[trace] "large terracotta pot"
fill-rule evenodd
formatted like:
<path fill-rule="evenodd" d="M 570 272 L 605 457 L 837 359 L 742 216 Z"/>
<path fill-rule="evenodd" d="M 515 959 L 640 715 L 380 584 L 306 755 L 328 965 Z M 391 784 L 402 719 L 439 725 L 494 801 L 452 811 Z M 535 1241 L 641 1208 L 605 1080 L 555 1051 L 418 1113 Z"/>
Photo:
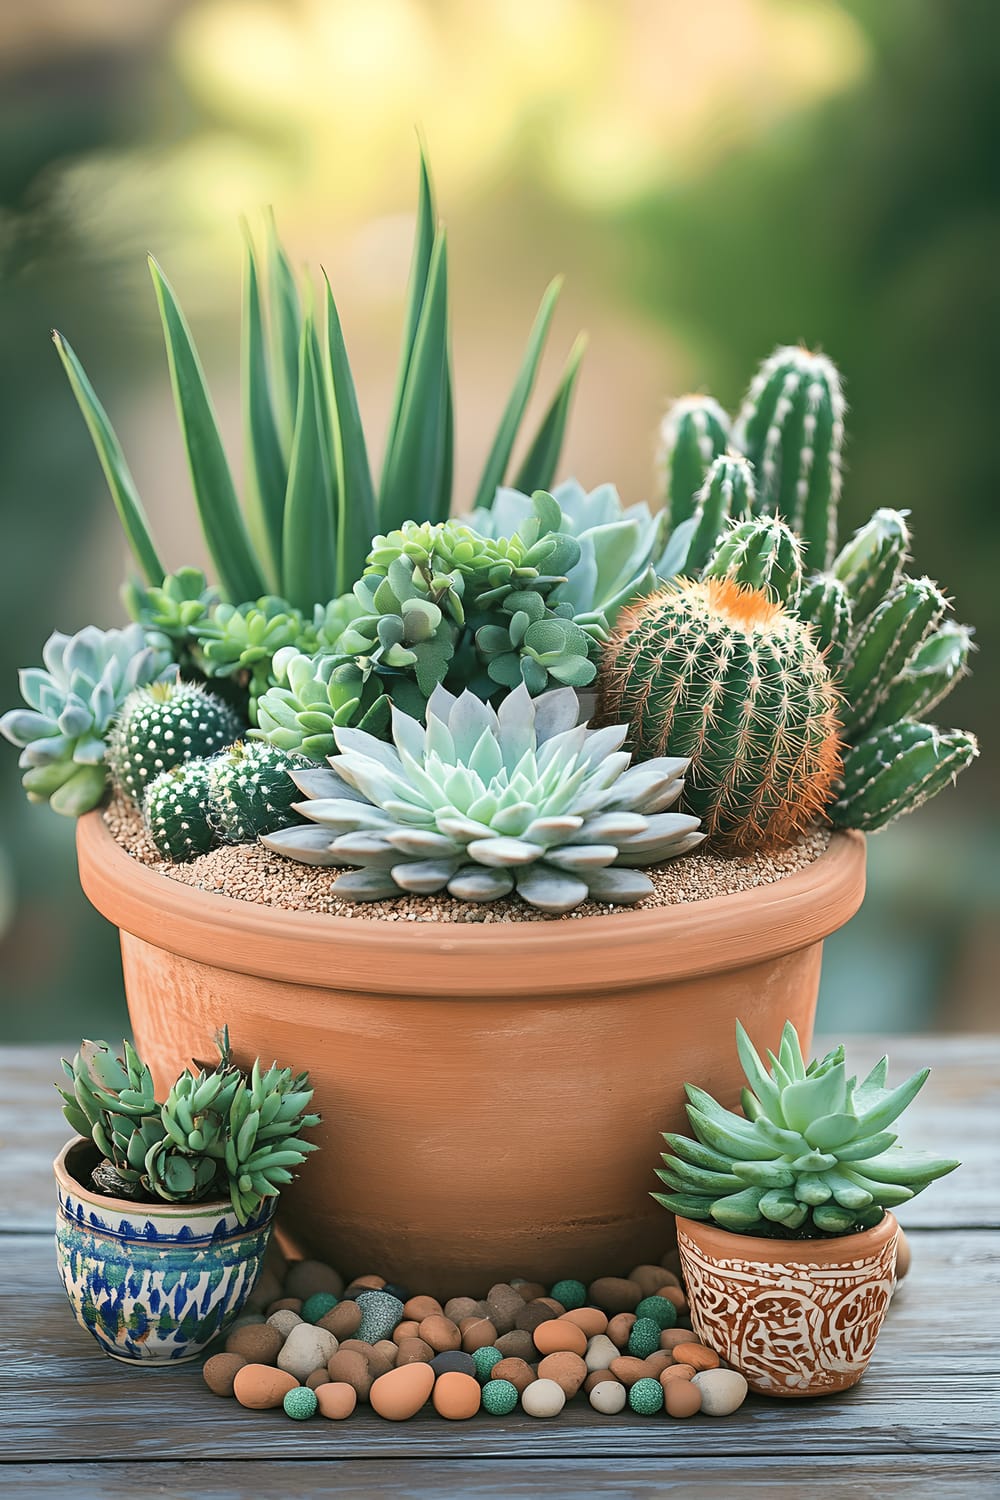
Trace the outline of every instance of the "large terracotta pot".
<path fill-rule="evenodd" d="M 715 1350 L 745 1376 L 751 1389 L 761 1394 L 797 1398 L 831 1394 L 851 1387 L 861 1379 L 869 1362 L 894 1289 L 898 1225 L 890 1212 L 874 1228 L 852 1235 L 797 1241 L 759 1238 L 731 1233 L 712 1223 L 677 1218 L 677 1237 L 694 1330 L 703 1344 Z"/>
<path fill-rule="evenodd" d="M 737 1103 L 741 1077 L 732 1040 L 740 1016 L 758 1046 L 776 1048 L 786 1018 L 809 1045 L 824 938 L 851 917 L 864 895 L 864 841 L 858 834 L 838 834 L 815 864 L 769 887 L 671 908 L 520 924 L 413 923 L 349 919 L 262 907 L 207 893 L 157 874 L 124 854 L 96 811 L 79 821 L 78 852 L 83 889 L 97 909 L 120 928 L 126 991 L 136 1043 L 162 1085 L 193 1055 L 211 1057 L 215 1029 L 228 1022 L 239 1061 L 260 1057 L 310 1070 L 323 1123 L 301 1181 L 282 1194 L 282 1224 L 310 1251 L 326 1256 L 346 1275 L 378 1270 L 424 1291 L 480 1291 L 513 1274 L 548 1282 L 566 1274 L 587 1278 L 658 1257 L 672 1238 L 672 1220 L 648 1197 L 664 1131 L 683 1128 L 682 1083 L 693 1078 L 730 1106 Z"/>

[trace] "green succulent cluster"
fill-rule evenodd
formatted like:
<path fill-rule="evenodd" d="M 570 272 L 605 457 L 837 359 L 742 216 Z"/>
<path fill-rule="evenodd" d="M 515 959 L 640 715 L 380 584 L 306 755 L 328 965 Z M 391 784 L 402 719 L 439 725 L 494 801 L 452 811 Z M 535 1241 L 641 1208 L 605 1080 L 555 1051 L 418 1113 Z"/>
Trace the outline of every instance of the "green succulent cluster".
<path fill-rule="evenodd" d="M 735 1233 L 781 1237 L 842 1235 L 876 1225 L 888 1209 L 903 1203 L 958 1166 L 957 1161 L 901 1150 L 892 1127 L 926 1081 L 929 1070 L 924 1069 L 893 1089 L 886 1088 L 887 1059 L 883 1057 L 861 1083 L 848 1075 L 842 1045 L 805 1067 L 797 1033 L 789 1021 L 784 1028 L 778 1055 L 769 1052 L 766 1068 L 743 1027 L 737 1022 L 737 1048 L 748 1086 L 742 1090 L 742 1115 L 724 1108 L 706 1091 L 687 1084 L 687 1112 L 694 1138 L 672 1133 L 663 1136 L 669 1148 L 657 1173 L 669 1190 L 651 1195 L 672 1213 L 698 1220 L 710 1220 Z"/>
<path fill-rule="evenodd" d="M 298 1135 L 320 1122 L 318 1115 L 307 1113 L 312 1097 L 307 1076 L 273 1066 L 262 1072 L 258 1059 L 247 1076 L 232 1061 L 227 1030 L 219 1038 L 220 1062 L 214 1069 L 186 1070 L 175 1080 L 162 1104 L 157 1102 L 151 1072 L 126 1040 L 122 1059 L 114 1056 L 105 1042 L 84 1041 L 73 1062 L 61 1062 L 70 1086 L 59 1089 L 67 1122 L 81 1135 L 92 1139 L 103 1159 L 93 1178 L 100 1190 L 145 1201 L 195 1202 L 226 1193 L 241 1224 L 255 1217 L 266 1199 L 276 1197 L 315 1146 Z"/>
<path fill-rule="evenodd" d="M 43 667 L 24 669 L 19 674 L 19 687 L 27 708 L 10 710 L 0 718 L 0 734 L 21 748 L 22 783 L 30 801 L 49 803 L 55 811 L 76 817 L 99 804 L 107 786 L 106 741 L 116 717 L 131 693 L 140 686 L 167 680 L 177 674 L 166 652 L 148 644 L 139 625 L 105 631 L 89 625 L 71 637 L 54 631 L 43 649 Z"/>
<path fill-rule="evenodd" d="M 348 899 L 368 900 L 445 891 L 461 901 L 488 902 L 516 892 L 526 902 L 546 912 L 563 913 L 588 898 L 615 903 L 633 903 L 652 893 L 652 881 L 639 867 L 675 857 L 701 842 L 697 818 L 668 811 L 681 795 L 686 761 L 661 757 L 630 768 L 630 755 L 621 751 L 624 726 L 593 730 L 578 724 L 579 704 L 574 691 L 565 687 L 532 698 L 523 682 L 494 709 L 468 690 L 456 698 L 439 685 L 428 702 L 425 725 L 393 707 L 391 746 L 353 728 L 334 731 L 339 754 L 330 760 L 331 769 L 292 772 L 307 800 L 297 805 L 310 823 L 265 837 L 268 849 L 303 862 L 346 869 L 333 888 Z"/>

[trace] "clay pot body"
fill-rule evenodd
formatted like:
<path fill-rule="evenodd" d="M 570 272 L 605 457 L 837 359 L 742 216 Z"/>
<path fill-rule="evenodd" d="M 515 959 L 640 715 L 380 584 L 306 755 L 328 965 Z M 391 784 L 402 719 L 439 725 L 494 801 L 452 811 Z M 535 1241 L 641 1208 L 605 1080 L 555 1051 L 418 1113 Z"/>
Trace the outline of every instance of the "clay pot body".
<path fill-rule="evenodd" d="M 898 1223 L 889 1212 L 877 1226 L 861 1233 L 827 1239 L 792 1241 L 731 1234 L 714 1224 L 677 1217 L 677 1236 L 694 1331 L 701 1341 L 739 1370 L 756 1393 L 787 1398 L 813 1397 L 842 1391 L 858 1383 L 866 1370 L 894 1289 Z"/>
<path fill-rule="evenodd" d="M 731 1106 L 738 1100 L 741 1077 L 733 1040 L 738 1015 L 759 1047 L 777 1048 L 783 1022 L 790 1018 L 807 1046 L 814 1016 L 823 940 L 859 907 L 864 887 L 864 840 L 840 834 L 814 865 L 768 887 L 682 906 L 522 924 L 425 923 L 341 918 L 265 907 L 202 892 L 142 867 L 114 842 L 97 812 L 79 820 L 78 851 L 83 889 L 99 911 L 120 927 L 126 988 L 136 1044 L 161 1084 L 194 1056 L 212 1056 L 215 1029 L 228 1021 L 238 1062 L 263 1059 L 310 1070 L 323 1122 L 313 1136 L 322 1146 L 281 1199 L 281 1222 L 304 1249 L 328 1258 L 346 1275 L 376 1271 L 432 1293 L 477 1292 L 514 1274 L 548 1283 L 560 1276 L 592 1277 L 659 1257 L 672 1240 L 672 1220 L 649 1197 L 665 1131 L 684 1127 L 682 1083 L 694 1078 Z"/>
<path fill-rule="evenodd" d="M 227 1199 L 189 1204 L 163 1202 L 143 1203 L 104 1196 L 85 1184 L 99 1157 L 93 1143 L 77 1136 L 62 1149 L 54 1165 L 58 1199 L 56 1246 L 59 1272 L 76 1319 L 113 1359 L 150 1366 L 172 1364 L 197 1357 L 236 1318 L 260 1273 L 274 1215 L 275 1200 L 266 1200 L 254 1219 L 242 1226 Z"/>

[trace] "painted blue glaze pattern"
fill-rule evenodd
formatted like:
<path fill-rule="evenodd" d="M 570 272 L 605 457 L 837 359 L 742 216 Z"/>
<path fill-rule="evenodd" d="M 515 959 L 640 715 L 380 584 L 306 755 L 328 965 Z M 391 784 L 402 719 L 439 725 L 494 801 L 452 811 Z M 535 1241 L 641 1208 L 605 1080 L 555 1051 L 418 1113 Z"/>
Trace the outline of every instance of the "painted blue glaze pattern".
<path fill-rule="evenodd" d="M 59 1271 L 75 1316 L 108 1355 L 121 1360 L 163 1365 L 195 1357 L 234 1320 L 259 1276 L 277 1201 L 268 1199 L 255 1219 L 242 1226 L 227 1203 L 135 1205 L 101 1196 L 76 1182 L 72 1169 L 87 1149 L 81 1140 L 64 1149 L 56 1163 L 58 1198 L 56 1245 Z"/>

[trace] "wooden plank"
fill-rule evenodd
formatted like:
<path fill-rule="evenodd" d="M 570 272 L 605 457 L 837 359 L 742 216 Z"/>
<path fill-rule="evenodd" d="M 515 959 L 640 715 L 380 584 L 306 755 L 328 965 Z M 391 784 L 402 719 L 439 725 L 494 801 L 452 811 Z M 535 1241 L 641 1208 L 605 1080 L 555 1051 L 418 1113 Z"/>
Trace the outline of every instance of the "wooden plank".
<path fill-rule="evenodd" d="M 856 1038 L 847 1045 L 852 1069 L 864 1073 L 884 1050 L 889 1052 L 893 1079 L 901 1079 L 930 1061 L 933 1069 L 929 1081 L 907 1115 L 907 1145 L 912 1149 L 930 1149 L 962 1158 L 963 1167 L 900 1210 L 899 1217 L 905 1227 L 1000 1226 L 1000 1192 L 993 1141 L 1000 1108 L 1000 1036 Z M 52 1084 L 61 1077 L 57 1059 L 76 1050 L 69 1042 L 65 1047 L 0 1047 L 0 1231 L 47 1230 L 53 1222 L 55 1201 L 50 1164 L 68 1134 Z M 817 1052 L 830 1043 L 819 1038 Z"/>
<path fill-rule="evenodd" d="M 570 1458 L 602 1460 L 616 1473 L 618 1458 L 699 1459 L 796 1453 L 805 1461 L 824 1454 L 979 1454 L 1000 1448 L 1000 1351 L 987 1309 L 993 1304 L 1000 1232 L 913 1232 L 914 1268 L 894 1302 L 868 1375 L 857 1388 L 834 1400 L 792 1403 L 753 1398 L 729 1419 L 696 1418 L 687 1422 L 598 1415 L 579 1399 L 555 1422 L 536 1422 L 522 1415 L 447 1425 L 430 1412 L 397 1427 L 364 1410 L 344 1424 L 290 1422 L 281 1412 L 252 1413 L 206 1393 L 197 1365 L 146 1371 L 107 1360 L 73 1321 L 56 1278 L 51 1240 L 35 1234 L 0 1237 L 0 1323 L 6 1354 L 0 1380 L 0 1458 L 27 1463 L 44 1453 L 51 1461 L 198 1459 L 242 1460 L 251 1452 L 259 1460 L 409 1458 L 415 1459 Z"/>
<path fill-rule="evenodd" d="M 449 1500 L 534 1500 L 542 1494 L 555 1500 L 575 1500 L 584 1495 L 613 1500 L 656 1500 L 676 1495 L 702 1500 L 728 1500 L 734 1494 L 780 1500 L 819 1496 L 824 1500 L 858 1500 L 858 1496 L 878 1496 L 880 1500 L 924 1500 L 933 1493 L 955 1500 L 980 1500 L 996 1490 L 996 1462 L 987 1456 L 896 1455 L 888 1459 L 860 1458 L 856 1453 L 810 1458 L 806 1471 L 797 1452 L 783 1457 L 718 1460 L 699 1458 L 622 1458 L 606 1469 L 568 1454 L 564 1459 L 524 1460 L 506 1454 L 500 1460 L 472 1460 L 457 1464 L 439 1460 L 327 1459 L 322 1462 L 175 1462 L 166 1458 L 153 1464 L 115 1463 L 77 1465 L 39 1464 L 11 1466 L 4 1474 L 12 1495 L 30 1494 L 33 1500 L 61 1500 L 68 1495 L 93 1497 L 97 1500 L 134 1500 L 135 1496 L 153 1493 L 165 1500 L 240 1500 L 249 1495 L 294 1495 L 299 1500 L 316 1500 L 334 1495 L 340 1500 L 411 1500 L 448 1495 Z"/>

